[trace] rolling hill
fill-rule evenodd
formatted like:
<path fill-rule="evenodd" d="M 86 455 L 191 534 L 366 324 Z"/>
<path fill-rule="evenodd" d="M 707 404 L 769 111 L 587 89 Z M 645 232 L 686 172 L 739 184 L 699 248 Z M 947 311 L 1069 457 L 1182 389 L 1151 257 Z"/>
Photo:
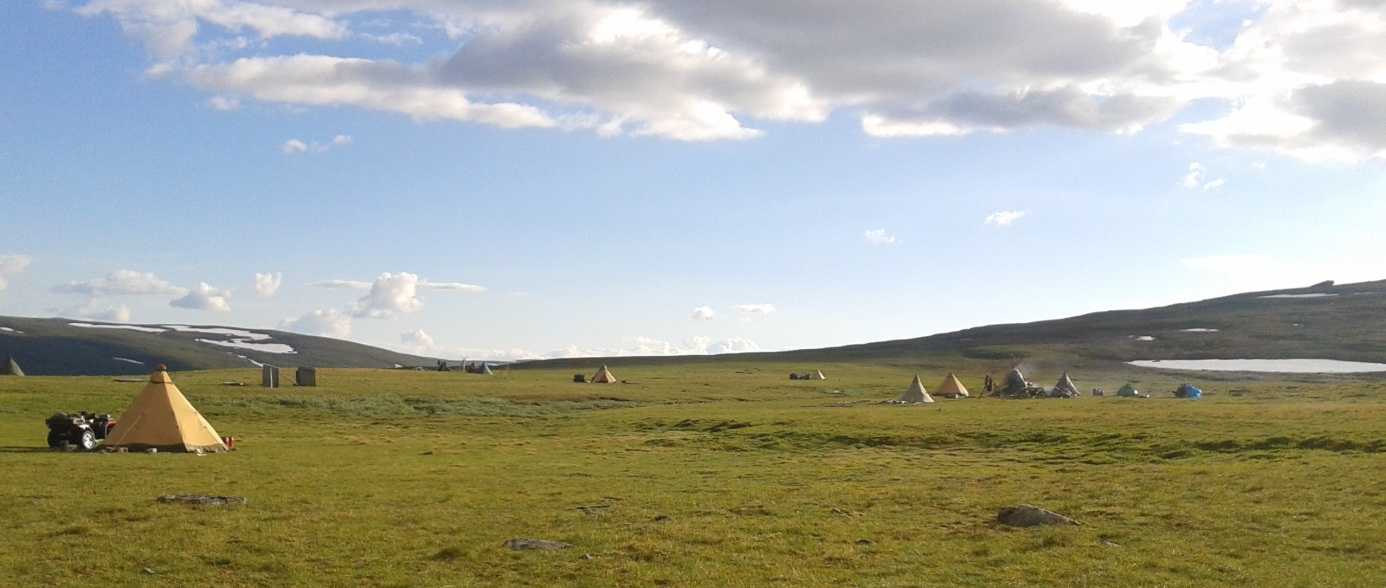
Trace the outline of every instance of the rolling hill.
<path fill-rule="evenodd" d="M 1305 358 L 1379 362 L 1386 360 L 1386 280 L 1382 281 L 1340 285 L 1327 282 L 1306 288 L 1247 293 L 1150 309 L 1109 311 L 1031 323 L 991 325 L 917 338 L 817 349 L 735 355 L 619 358 L 622 365 L 759 361 L 798 362 L 874 362 L 892 364 L 1031 361 L 1117 365 L 1140 359 L 1270 359 Z M 146 373 L 157 362 L 176 370 L 246 367 L 254 362 L 285 366 L 390 368 L 395 365 L 434 365 L 434 359 L 404 354 L 341 340 L 276 331 L 205 326 L 100 324 L 68 320 L 0 317 L 0 355 L 14 355 L 26 372 L 36 375 L 113 375 Z M 589 368 L 602 361 L 599 357 L 525 362 L 515 367 Z"/>
<path fill-rule="evenodd" d="M 960 360 L 1001 365 L 1010 361 L 1117 366 L 1133 360 L 1207 359 L 1329 359 L 1376 362 L 1386 361 L 1386 280 L 1340 285 L 1326 282 L 1305 288 L 1254 292 L 1148 309 L 1107 311 L 1060 319 L 1018 324 L 991 325 L 917 338 L 826 348 L 743 355 L 772 356 L 785 362 L 873 362 L 895 364 L 935 363 L 953 365 Z M 624 365 L 666 363 L 672 358 L 620 358 Z M 545 365 L 592 366 L 592 359 L 540 362 Z M 693 361 L 715 361 L 729 356 L 712 356 Z M 1063 293 L 1040 293 L 1046 297 Z"/>
<path fill-rule="evenodd" d="M 258 363 L 278 366 L 388 368 L 398 365 L 434 365 L 436 360 L 387 350 L 337 339 L 270 330 L 184 325 L 138 325 L 103 323 L 55 318 L 32 318 L 0 317 L 0 356 L 13 356 L 27 375 L 122 375 L 145 374 L 161 363 L 173 371 L 250 367 Z"/>

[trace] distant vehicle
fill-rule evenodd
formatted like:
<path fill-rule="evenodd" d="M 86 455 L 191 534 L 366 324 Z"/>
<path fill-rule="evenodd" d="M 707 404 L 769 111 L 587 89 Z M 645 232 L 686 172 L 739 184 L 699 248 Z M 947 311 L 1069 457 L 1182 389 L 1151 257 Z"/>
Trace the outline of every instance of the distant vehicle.
<path fill-rule="evenodd" d="M 117 423 L 109 414 L 96 415 L 83 411 L 78 413 L 55 413 L 45 421 L 49 429 L 47 440 L 49 448 L 65 451 L 73 446 L 87 451 L 94 449 L 99 441 L 104 440 Z"/>

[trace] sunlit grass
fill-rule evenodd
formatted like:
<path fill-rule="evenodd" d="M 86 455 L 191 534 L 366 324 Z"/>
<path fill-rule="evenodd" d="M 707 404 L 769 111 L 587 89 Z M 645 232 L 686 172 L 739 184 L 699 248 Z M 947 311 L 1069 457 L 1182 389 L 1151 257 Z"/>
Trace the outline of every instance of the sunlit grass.
<path fill-rule="evenodd" d="M 1038 401 L 971 399 L 911 407 L 882 405 L 907 385 L 913 368 L 831 365 L 829 382 L 788 381 L 797 365 L 611 367 L 627 385 L 573 385 L 569 370 L 518 370 L 488 378 L 458 373 L 320 370 L 321 388 L 222 387 L 221 381 L 256 381 L 250 371 L 175 373 L 174 381 L 222 434 L 236 436 L 239 452 L 213 456 L 55 453 L 43 449 L 44 417 L 56 411 L 120 412 L 141 387 L 100 378 L 0 378 L 0 574 L 10 585 L 671 586 L 1054 586 L 1375 586 L 1386 577 L 1386 493 L 1379 480 L 1386 467 L 1386 393 L 1352 379 L 1220 381 L 1203 400 L 1090 398 Z M 1032 503 L 1079 519 L 1080 527 L 1020 530 L 994 524 L 998 507 Z M 155 503 L 164 494 L 245 495 L 246 506 L 202 507 Z M 568 542 L 571 550 L 511 552 L 501 544 L 514 536 Z M 1108 372 L 1078 384 L 1114 388 L 1129 375 Z M 1147 383 L 1156 392 L 1179 381 L 1172 377 Z"/>

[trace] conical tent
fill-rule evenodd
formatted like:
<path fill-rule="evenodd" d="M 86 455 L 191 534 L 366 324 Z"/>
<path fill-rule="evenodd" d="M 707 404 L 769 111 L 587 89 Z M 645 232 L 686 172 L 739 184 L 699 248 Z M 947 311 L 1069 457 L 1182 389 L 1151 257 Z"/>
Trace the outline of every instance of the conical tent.
<path fill-rule="evenodd" d="M 1022 393 L 1026 390 L 1028 383 L 1018 368 L 1014 368 L 1007 374 L 1005 386 L 1002 390 L 1002 393 L 1009 396 L 1018 395 Z"/>
<path fill-rule="evenodd" d="M 895 402 L 914 403 L 931 403 L 935 402 L 925 389 L 919 376 L 917 374 L 909 387 L 908 387 Z"/>
<path fill-rule="evenodd" d="M 1134 386 L 1128 383 L 1122 386 L 1117 392 L 1116 395 L 1120 397 L 1134 397 L 1138 395 L 1138 392 Z"/>
<path fill-rule="evenodd" d="M 7 359 L 0 374 L 1 375 L 22 376 L 26 375 L 24 373 L 16 361 L 11 357 L 7 357 Z"/>
<path fill-rule="evenodd" d="M 483 375 L 493 375 L 493 371 L 489 368 L 489 364 L 483 363 L 479 373 Z"/>
<path fill-rule="evenodd" d="M 187 452 L 221 452 L 227 450 L 220 437 L 212 427 L 190 403 L 173 383 L 164 366 L 160 365 L 139 395 L 120 417 L 112 431 L 103 444 L 112 447 L 126 447 L 138 450 L 153 448 L 162 451 Z"/>
<path fill-rule="evenodd" d="M 1078 389 L 1067 373 L 1065 371 L 1055 387 L 1056 390 L 1065 390 L 1076 395 L 1079 394 Z"/>
<path fill-rule="evenodd" d="M 822 370 L 817 370 L 813 378 L 813 379 L 818 380 L 827 380 L 826 376 L 820 371 Z"/>
<path fill-rule="evenodd" d="M 969 393 L 967 389 L 953 373 L 949 373 L 934 394 L 946 397 L 955 397 L 962 398 L 969 397 Z"/>
<path fill-rule="evenodd" d="M 605 364 L 603 365 L 593 378 L 591 381 L 594 383 L 614 383 L 617 381 Z"/>

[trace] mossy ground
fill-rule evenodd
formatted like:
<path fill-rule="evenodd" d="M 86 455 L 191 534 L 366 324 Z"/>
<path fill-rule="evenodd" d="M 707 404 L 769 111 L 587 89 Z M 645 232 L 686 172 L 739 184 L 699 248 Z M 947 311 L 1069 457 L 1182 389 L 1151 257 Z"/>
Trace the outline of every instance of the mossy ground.
<path fill-rule="evenodd" d="M 6 585 L 304 586 L 999 586 L 1378 586 L 1386 581 L 1386 489 L 1386 386 L 1347 378 L 1217 381 L 1204 399 L 955 400 L 924 406 L 885 406 L 913 377 L 901 368 L 854 365 L 822 366 L 830 381 L 788 381 L 803 365 L 611 366 L 627 384 L 573 385 L 570 370 L 518 370 L 489 377 L 454 373 L 320 369 L 321 388 L 221 387 L 224 380 L 258 381 L 250 370 L 174 373 L 174 381 L 222 434 L 236 436 L 239 451 L 219 456 L 57 453 L 45 450 L 43 418 L 55 411 L 120 412 L 141 387 L 104 378 L 0 378 L 0 575 Z M 1078 528 L 1011 529 L 994 524 L 997 508 L 1031 503 L 1078 518 Z M 166 494 L 238 495 L 249 499 L 244 507 L 195 507 L 155 503 Z M 568 542 L 571 550 L 511 552 L 501 544 L 513 536 Z M 1078 384 L 1114 390 L 1127 376 L 1112 372 Z M 1169 377 L 1144 386 L 1163 397 L 1179 378 Z M 924 373 L 927 386 L 945 374 Z"/>

